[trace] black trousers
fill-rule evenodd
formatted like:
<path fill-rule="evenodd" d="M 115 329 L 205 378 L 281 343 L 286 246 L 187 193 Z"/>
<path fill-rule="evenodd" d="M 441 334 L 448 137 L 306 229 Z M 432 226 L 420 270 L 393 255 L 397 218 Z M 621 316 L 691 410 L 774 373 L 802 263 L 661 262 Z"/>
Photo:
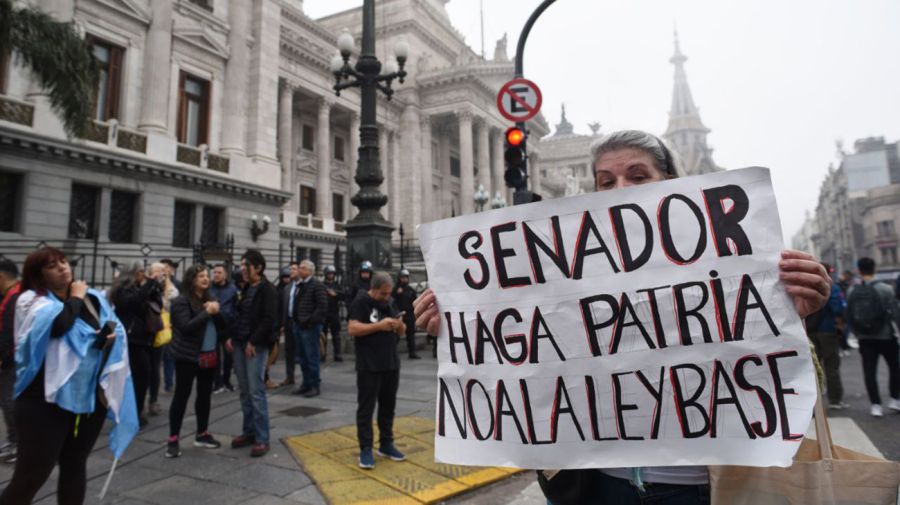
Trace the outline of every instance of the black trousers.
<path fill-rule="evenodd" d="M 175 360 L 175 389 L 169 412 L 170 436 L 179 436 L 195 377 L 197 382 L 195 402 L 195 413 L 197 420 L 197 435 L 207 432 L 210 414 L 212 389 L 216 368 L 200 369 L 197 363 L 185 361 Z"/>
<path fill-rule="evenodd" d="M 327 350 L 327 335 L 330 333 L 333 345 L 333 354 L 335 358 L 342 356 L 342 346 L 341 323 L 339 314 L 335 313 L 333 314 L 327 314 L 323 330 L 326 335 L 326 352 Z M 324 353 L 322 356 L 323 360 L 325 356 Z"/>
<path fill-rule="evenodd" d="M 161 378 L 161 371 L 163 359 L 163 354 L 166 348 L 161 346 L 151 348 L 151 369 L 149 377 L 149 400 L 151 404 L 157 402 Z"/>
<path fill-rule="evenodd" d="M 31 398 L 18 398 L 15 403 L 15 415 L 18 439 L 16 465 L 12 479 L 0 497 L 2 505 L 29 505 L 49 477 L 54 467 L 59 464 L 59 474 L 57 490 L 57 500 L 60 505 L 81 505 L 84 501 L 86 489 L 86 462 L 103 426 L 107 410 L 98 402 L 94 414 L 81 415 L 76 427 L 76 415 L 41 399 Z"/>
<path fill-rule="evenodd" d="M 295 346 L 295 338 L 293 332 L 293 325 L 289 323 L 284 325 L 284 343 L 283 347 L 286 377 L 287 381 L 294 381 L 296 359 Z"/>
<path fill-rule="evenodd" d="M 152 347 L 139 345 L 128 345 L 129 360 L 133 382 L 135 389 L 135 398 L 137 406 L 138 417 L 142 417 L 145 402 L 151 378 L 151 360 Z"/>
<path fill-rule="evenodd" d="M 358 403 L 357 416 L 357 431 L 359 444 L 361 449 L 372 448 L 374 439 L 372 425 L 372 417 L 375 410 L 376 402 L 378 407 L 377 417 L 380 445 L 384 446 L 393 443 L 393 423 L 396 399 L 399 383 L 399 368 L 398 370 L 374 372 L 357 370 Z"/>
<path fill-rule="evenodd" d="M 406 326 L 406 337 L 408 353 L 411 355 L 416 354 L 415 339 L 416 328 L 415 325 L 415 317 L 412 312 L 408 312 L 404 317 L 404 322 Z"/>
<path fill-rule="evenodd" d="M 893 338 L 889 340 L 881 340 L 859 339 L 859 349 L 862 359 L 862 365 L 866 388 L 871 404 L 881 404 L 877 376 L 878 359 L 883 356 L 889 369 L 889 391 L 891 398 L 900 399 L 900 358 L 897 340 Z"/>
<path fill-rule="evenodd" d="M 225 349 L 223 342 L 217 344 L 217 365 L 215 369 L 215 374 L 214 385 L 216 389 L 227 384 L 231 386 L 231 375 L 233 367 L 233 355 Z"/>

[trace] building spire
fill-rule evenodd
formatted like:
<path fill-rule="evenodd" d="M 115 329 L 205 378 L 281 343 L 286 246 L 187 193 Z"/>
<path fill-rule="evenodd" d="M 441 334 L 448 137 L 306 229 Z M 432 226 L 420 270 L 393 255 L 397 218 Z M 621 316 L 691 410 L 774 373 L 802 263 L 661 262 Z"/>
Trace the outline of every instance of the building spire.
<path fill-rule="evenodd" d="M 674 65 L 674 78 L 671 107 L 669 113 L 669 120 L 667 129 L 663 136 L 672 145 L 683 161 L 686 172 L 690 175 L 707 173 L 719 170 L 712 160 L 712 150 L 707 147 L 706 138 L 710 130 L 703 124 L 697 107 L 694 102 L 687 78 L 684 65 L 688 58 L 681 51 L 677 28 L 674 32 L 674 55 L 668 60 Z"/>
<path fill-rule="evenodd" d="M 554 136 L 570 135 L 574 133 L 574 128 L 572 124 L 568 121 L 566 115 L 565 105 L 564 102 L 561 106 L 561 119 L 560 123 L 556 125 L 556 131 Z"/>

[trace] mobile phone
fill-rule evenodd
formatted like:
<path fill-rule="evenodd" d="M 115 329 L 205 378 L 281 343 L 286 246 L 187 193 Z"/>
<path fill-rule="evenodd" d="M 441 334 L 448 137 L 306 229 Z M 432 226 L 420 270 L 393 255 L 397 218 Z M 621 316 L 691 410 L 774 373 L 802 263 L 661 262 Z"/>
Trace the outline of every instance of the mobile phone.
<path fill-rule="evenodd" d="M 114 333 L 116 328 L 116 322 L 111 320 L 106 322 L 100 330 L 98 337 L 106 338 L 110 335 Z"/>

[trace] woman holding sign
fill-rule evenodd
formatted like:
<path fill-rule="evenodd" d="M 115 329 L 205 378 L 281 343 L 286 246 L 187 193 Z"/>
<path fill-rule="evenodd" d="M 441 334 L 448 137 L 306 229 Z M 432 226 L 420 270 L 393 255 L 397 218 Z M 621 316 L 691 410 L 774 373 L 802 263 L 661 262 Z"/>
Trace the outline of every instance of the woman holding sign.
<path fill-rule="evenodd" d="M 609 468 L 563 472 L 549 480 L 544 474 L 541 479 L 544 490 L 553 505 L 603 503 L 613 503 L 625 505 L 647 503 L 675 505 L 709 504 L 709 478 L 707 468 L 702 466 L 671 466 L 667 467 Z M 596 191 L 605 191 L 677 178 L 682 175 L 674 156 L 660 139 L 645 132 L 631 130 L 612 133 L 595 142 L 591 147 Z M 824 268 L 812 255 L 800 251 L 787 250 L 782 252 L 780 263 L 780 277 L 801 318 L 813 313 L 824 305 L 829 297 L 831 280 Z M 413 303 L 417 326 L 433 335 L 439 334 L 441 319 L 436 294 L 429 288 Z"/>

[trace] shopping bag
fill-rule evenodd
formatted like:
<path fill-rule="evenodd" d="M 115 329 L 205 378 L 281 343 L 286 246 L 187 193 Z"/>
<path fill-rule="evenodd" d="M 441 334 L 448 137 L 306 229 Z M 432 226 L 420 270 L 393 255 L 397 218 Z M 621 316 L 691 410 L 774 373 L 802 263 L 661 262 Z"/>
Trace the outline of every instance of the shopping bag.
<path fill-rule="evenodd" d="M 793 465 L 787 468 L 767 467 L 710 466 L 711 495 L 713 505 L 893 505 L 897 503 L 900 480 L 900 464 L 856 452 L 833 444 L 821 397 L 815 407 L 815 419 L 816 439 L 804 438 L 794 459 Z"/>
<path fill-rule="evenodd" d="M 154 339 L 153 347 L 158 348 L 169 343 L 172 339 L 171 318 L 168 310 L 162 309 L 160 315 L 164 328 L 157 332 Z"/>

